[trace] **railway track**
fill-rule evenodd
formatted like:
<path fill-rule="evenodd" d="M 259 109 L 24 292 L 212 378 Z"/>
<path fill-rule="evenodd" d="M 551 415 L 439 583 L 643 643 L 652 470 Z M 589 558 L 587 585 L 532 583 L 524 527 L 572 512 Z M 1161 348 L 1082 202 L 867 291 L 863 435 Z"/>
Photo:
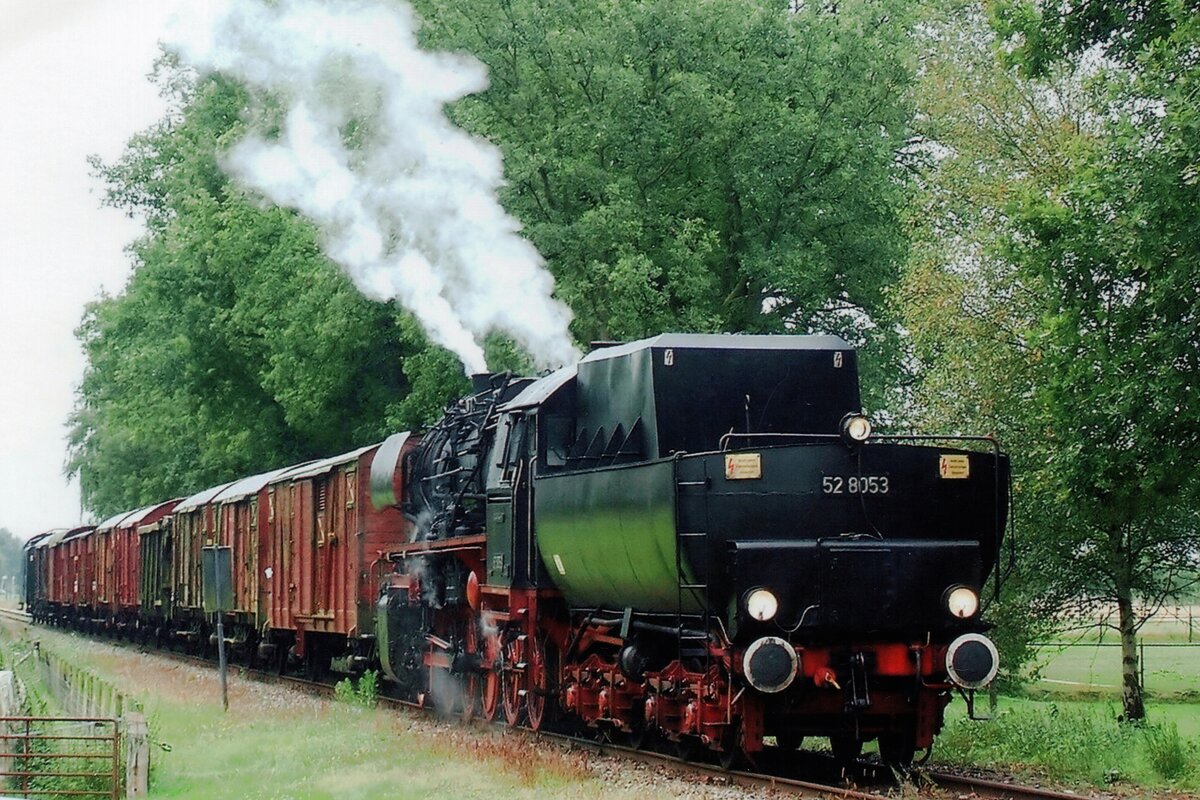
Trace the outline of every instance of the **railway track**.
<path fill-rule="evenodd" d="M 560 733 L 514 728 L 498 723 L 508 735 L 518 735 L 595 753 L 629 759 L 670 769 L 681 775 L 701 775 L 709 785 L 726 785 L 789 794 L 804 798 L 843 798 L 847 800 L 892 800 L 888 792 L 896 789 L 893 777 L 875 765 L 862 763 L 850 780 L 878 788 L 874 791 L 806 780 L 779 773 L 791 770 L 782 769 L 771 772 L 743 770 L 726 770 L 717 766 L 685 759 L 652 750 L 638 749 L 615 743 Z M 932 770 L 918 769 L 912 777 L 923 795 L 986 800 L 1077 800 L 1091 796 Z M 333 696 L 333 684 L 234 665 L 237 675 L 263 683 L 285 685 L 319 696 Z M 218 669 L 216 663 L 206 658 L 167 650 L 153 650 L 154 655 L 212 670 Z M 418 704 L 380 695 L 379 701 L 382 705 L 432 713 Z M 29 615 L 14 609 L 0 608 L 0 618 L 31 625 Z M 810 754 L 815 762 L 824 762 L 823 769 L 830 770 L 830 762 L 815 754 Z M 106 643 L 125 647 L 136 646 L 118 640 L 104 639 Z"/>
<path fill-rule="evenodd" d="M 924 774 L 938 787 L 953 792 L 957 796 L 966 796 L 997 800 L 1079 800 L 1093 795 L 1071 793 L 1018 784 L 1011 784 L 1001 781 L 952 774 L 939 771 L 931 771 Z"/>

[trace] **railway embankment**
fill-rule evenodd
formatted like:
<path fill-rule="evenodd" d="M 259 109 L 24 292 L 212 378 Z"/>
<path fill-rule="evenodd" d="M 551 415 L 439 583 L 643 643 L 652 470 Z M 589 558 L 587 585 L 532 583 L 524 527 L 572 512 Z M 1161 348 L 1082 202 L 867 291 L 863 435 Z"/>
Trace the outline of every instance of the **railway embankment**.
<path fill-rule="evenodd" d="M 105 684 L 145 708 L 151 726 L 153 780 L 151 797 L 255 798 L 340 798 L 457 796 L 498 798 L 553 797 L 621 798 L 630 797 L 738 798 L 763 796 L 763 788 L 744 788 L 713 774 L 690 774 L 685 766 L 670 767 L 480 726 L 468 727 L 413 710 L 370 709 L 241 676 L 235 667 L 230 683 L 230 712 L 222 713 L 216 670 L 131 646 L 95 641 L 59 631 L 4 623 L 0 632 L 16 652 L 31 647 L 31 636 L 80 674 L 91 674 L 93 685 Z M 969 776 L 1063 788 L 1081 797 L 1124 798 L 1198 798 L 1187 772 L 1173 782 L 1154 778 L 1142 730 L 1129 730 L 1120 742 L 1097 736 L 1104 709 L 1063 699 L 1056 708 L 1024 707 L 1025 701 L 1002 700 L 999 718 L 990 723 L 952 722 L 934 768 Z M 1011 796 L 946 785 L 942 792 L 918 782 L 897 787 L 864 779 L 859 788 L 900 798 Z M 1095 777 L 1091 762 L 1105 767 Z M 782 788 L 771 796 L 792 795 Z"/>
<path fill-rule="evenodd" d="M 737 800 L 761 795 L 735 786 L 718 785 L 657 767 L 549 744 L 536 746 L 524 735 L 461 725 L 416 712 L 366 708 L 244 678 L 234 669 L 229 682 L 230 712 L 222 712 L 217 672 L 128 646 L 120 646 L 37 627 L 36 638 L 64 659 L 82 665 L 142 704 L 151 729 L 151 798 L 203 798 L 207 800 L 290 799 L 298 800 L 449 797 L 497 800 L 552 797 L 618 800 L 649 797 L 706 798 Z M 24 626 L 3 621 L 0 630 L 14 652 L 23 652 L 31 643 L 12 640 L 23 635 Z"/>

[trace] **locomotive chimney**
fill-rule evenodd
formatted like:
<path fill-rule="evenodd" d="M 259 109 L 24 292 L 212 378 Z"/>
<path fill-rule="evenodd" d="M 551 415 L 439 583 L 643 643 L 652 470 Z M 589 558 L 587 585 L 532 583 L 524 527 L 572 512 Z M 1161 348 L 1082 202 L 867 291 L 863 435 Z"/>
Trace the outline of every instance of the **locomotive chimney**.
<path fill-rule="evenodd" d="M 477 394 L 492 390 L 492 380 L 494 376 L 492 373 L 483 372 L 470 375 L 472 387 L 472 393 Z"/>

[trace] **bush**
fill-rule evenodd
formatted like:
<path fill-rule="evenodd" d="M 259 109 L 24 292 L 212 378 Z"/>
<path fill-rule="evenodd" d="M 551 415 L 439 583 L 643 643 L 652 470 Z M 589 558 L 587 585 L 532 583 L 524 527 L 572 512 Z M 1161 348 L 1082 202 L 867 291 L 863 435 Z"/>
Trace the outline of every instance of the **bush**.
<path fill-rule="evenodd" d="M 1005 709 L 989 722 L 981 723 L 959 718 L 948 725 L 937 742 L 939 756 L 958 763 L 1039 765 L 1048 768 L 1059 777 L 1102 783 L 1107 773 L 1125 765 L 1127 733 L 1104 713 L 1090 708 L 1063 708 L 1053 704 L 1044 709 Z"/>
<path fill-rule="evenodd" d="M 1179 734 L 1177 725 L 1173 722 L 1146 726 L 1144 733 L 1146 751 L 1150 762 L 1155 771 L 1165 779 L 1173 780 L 1183 776 L 1189 765 L 1188 747 Z"/>
<path fill-rule="evenodd" d="M 344 679 L 335 685 L 335 698 L 343 702 L 368 708 L 374 708 L 378 703 L 379 694 L 378 687 L 378 673 L 374 671 L 367 671 L 356 681 L 350 678 Z"/>

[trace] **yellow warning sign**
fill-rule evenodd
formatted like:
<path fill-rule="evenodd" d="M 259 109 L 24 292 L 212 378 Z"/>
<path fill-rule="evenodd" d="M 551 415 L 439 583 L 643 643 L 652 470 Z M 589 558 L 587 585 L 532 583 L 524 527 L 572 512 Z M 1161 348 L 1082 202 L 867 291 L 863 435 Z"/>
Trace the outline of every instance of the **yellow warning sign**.
<path fill-rule="evenodd" d="M 761 455 L 757 453 L 740 453 L 738 454 L 726 454 L 725 459 L 725 479 L 732 480 L 760 479 L 762 475 Z"/>
<path fill-rule="evenodd" d="M 942 479 L 964 479 L 969 478 L 969 456 L 961 454 L 952 454 L 948 455 L 941 455 L 939 462 L 939 474 Z"/>

